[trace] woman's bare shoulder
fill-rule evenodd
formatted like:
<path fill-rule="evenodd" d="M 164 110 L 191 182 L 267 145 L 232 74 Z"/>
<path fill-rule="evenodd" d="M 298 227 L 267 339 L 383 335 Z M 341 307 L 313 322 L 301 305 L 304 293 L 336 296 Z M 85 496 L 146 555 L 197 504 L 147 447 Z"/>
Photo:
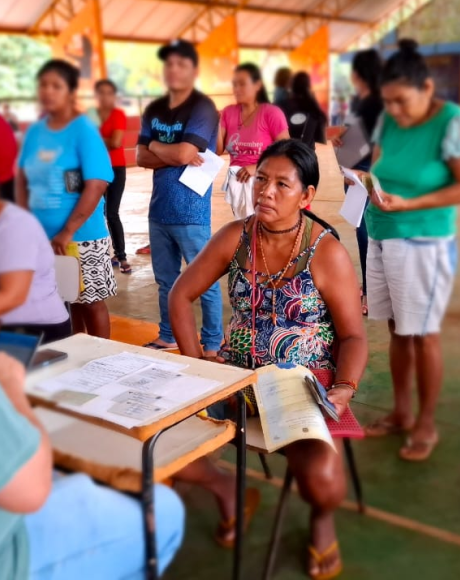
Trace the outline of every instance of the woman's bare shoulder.
<path fill-rule="evenodd" d="M 241 219 L 230 222 L 225 225 L 213 236 L 212 241 L 213 245 L 218 249 L 220 253 L 233 257 L 234 254 L 240 242 L 244 229 L 246 220 Z"/>
<path fill-rule="evenodd" d="M 312 262 L 318 269 L 318 265 L 322 269 L 323 267 L 332 268 L 339 268 L 341 271 L 343 267 L 347 268 L 352 263 L 348 252 L 342 243 L 330 232 L 328 234 L 324 235 L 317 245 L 315 252 L 315 257 Z M 325 232 L 325 228 L 318 223 L 314 223 L 313 226 L 311 238 L 312 245 L 314 245 L 320 236 Z"/>

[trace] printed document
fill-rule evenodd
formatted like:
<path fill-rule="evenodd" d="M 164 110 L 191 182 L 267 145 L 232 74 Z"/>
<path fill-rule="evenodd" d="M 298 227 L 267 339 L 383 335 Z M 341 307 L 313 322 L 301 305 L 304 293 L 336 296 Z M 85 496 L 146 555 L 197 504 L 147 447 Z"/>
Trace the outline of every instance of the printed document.
<path fill-rule="evenodd" d="M 270 453 L 298 440 L 313 439 L 319 439 L 328 443 L 335 449 L 333 442 L 321 410 L 308 389 L 305 382 L 305 376 L 312 374 L 306 368 L 290 364 L 290 368 L 280 368 L 274 364 L 257 370 L 258 383 L 253 387 L 257 402 L 266 446 Z"/>
<path fill-rule="evenodd" d="M 189 165 L 187 166 L 179 179 L 179 181 L 191 189 L 200 196 L 204 196 L 225 163 L 223 159 L 210 150 L 208 149 L 203 153 L 198 154 L 204 159 L 204 163 L 199 167 Z"/>
<path fill-rule="evenodd" d="M 354 182 L 354 185 L 349 186 L 342 206 L 339 213 L 346 221 L 356 228 L 360 226 L 362 221 L 367 202 L 369 198 L 367 189 L 357 174 L 350 169 L 341 167 L 341 171 L 345 177 Z"/>
<path fill-rule="evenodd" d="M 128 428 L 148 424 L 201 398 L 221 385 L 219 381 L 199 377 L 182 373 L 186 365 L 128 353 L 122 353 L 91 361 L 79 369 L 73 370 L 38 384 L 36 388 L 52 394 L 57 405 L 85 415 L 97 417 Z"/>

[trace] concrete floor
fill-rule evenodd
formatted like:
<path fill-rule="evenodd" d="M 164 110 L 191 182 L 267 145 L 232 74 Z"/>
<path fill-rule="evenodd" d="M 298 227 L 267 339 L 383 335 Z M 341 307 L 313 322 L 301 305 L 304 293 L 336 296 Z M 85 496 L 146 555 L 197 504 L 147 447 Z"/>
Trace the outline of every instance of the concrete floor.
<path fill-rule="evenodd" d="M 442 442 L 429 461 L 421 465 L 404 463 L 396 455 L 402 440 L 396 437 L 383 440 L 366 440 L 354 445 L 364 487 L 366 502 L 372 508 L 365 517 L 350 511 L 348 504 L 337 514 L 338 527 L 345 563 L 344 580 L 458 580 L 460 576 L 460 388 L 460 278 L 458 275 L 454 293 L 442 334 L 445 364 L 445 383 L 437 414 Z M 120 293 L 108 303 L 112 314 L 158 323 L 157 290 L 148 257 L 134 256 L 134 250 L 148 242 L 147 210 L 151 188 L 151 173 L 140 169 L 131 169 L 122 206 L 122 218 L 125 225 L 128 252 L 134 271 L 132 276 L 117 275 Z M 201 489 L 181 489 L 187 504 L 188 522 L 184 546 L 166 576 L 167 580 L 205 580 L 230 576 L 231 556 L 213 543 L 212 534 L 217 523 L 217 513 L 209 497 Z M 354 406 L 355 413 L 362 422 L 376 417 L 391 406 L 391 394 L 387 355 L 388 335 L 384 324 L 366 321 L 371 353 L 368 368 Z M 262 490 L 263 502 L 247 537 L 244 564 L 244 578 L 259 578 L 279 489 L 276 485 L 261 481 L 259 461 L 250 454 L 249 460 L 251 481 Z M 343 184 L 331 149 L 322 146 L 318 151 L 321 168 L 321 182 L 313 210 L 337 228 L 356 265 L 358 258 L 354 230 L 340 219 L 338 211 L 343 198 Z M 275 580 L 299 580 L 305 577 L 305 551 L 308 529 L 308 510 L 294 493 L 284 529 Z M 219 177 L 213 199 L 213 231 L 233 217 L 218 187 L 222 181 Z M 270 457 L 270 463 L 278 476 L 282 477 L 284 466 L 282 458 Z M 224 315 L 227 320 L 231 312 L 224 291 Z M 233 449 L 225 452 L 224 460 L 234 462 Z"/>

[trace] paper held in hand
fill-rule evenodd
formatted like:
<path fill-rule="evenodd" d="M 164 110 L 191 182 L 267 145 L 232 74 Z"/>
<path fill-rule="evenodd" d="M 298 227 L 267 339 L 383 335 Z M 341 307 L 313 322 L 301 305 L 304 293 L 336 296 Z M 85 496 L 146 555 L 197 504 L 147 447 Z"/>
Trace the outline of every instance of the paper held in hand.
<path fill-rule="evenodd" d="M 183 172 L 179 180 L 182 183 L 191 189 L 200 196 L 204 196 L 220 171 L 224 164 L 224 160 L 208 149 L 203 153 L 198 154 L 204 159 L 204 163 L 199 167 L 188 165 Z"/>
<path fill-rule="evenodd" d="M 360 226 L 362 221 L 367 202 L 369 198 L 368 190 L 355 172 L 344 167 L 340 167 L 344 177 L 354 182 L 354 185 L 350 185 L 345 196 L 345 199 L 339 213 L 346 221 L 356 228 Z"/>
<path fill-rule="evenodd" d="M 305 377 L 315 377 L 309 370 L 301 366 L 289 365 L 290 368 L 284 368 L 274 365 L 270 365 L 257 370 L 258 378 L 258 383 L 253 387 L 258 406 L 264 439 L 268 452 L 272 452 L 296 441 L 311 439 L 318 439 L 327 443 L 336 449 L 322 413 L 306 384 Z"/>

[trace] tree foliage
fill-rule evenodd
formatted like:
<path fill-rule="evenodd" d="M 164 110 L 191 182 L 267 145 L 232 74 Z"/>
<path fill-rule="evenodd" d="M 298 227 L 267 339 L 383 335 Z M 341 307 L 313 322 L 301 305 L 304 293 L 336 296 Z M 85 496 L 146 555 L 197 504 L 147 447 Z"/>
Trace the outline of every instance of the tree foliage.
<path fill-rule="evenodd" d="M 0 35 L 0 98 L 31 97 L 35 96 L 35 75 L 39 68 L 51 55 L 50 47 L 46 44 L 24 36 Z"/>

